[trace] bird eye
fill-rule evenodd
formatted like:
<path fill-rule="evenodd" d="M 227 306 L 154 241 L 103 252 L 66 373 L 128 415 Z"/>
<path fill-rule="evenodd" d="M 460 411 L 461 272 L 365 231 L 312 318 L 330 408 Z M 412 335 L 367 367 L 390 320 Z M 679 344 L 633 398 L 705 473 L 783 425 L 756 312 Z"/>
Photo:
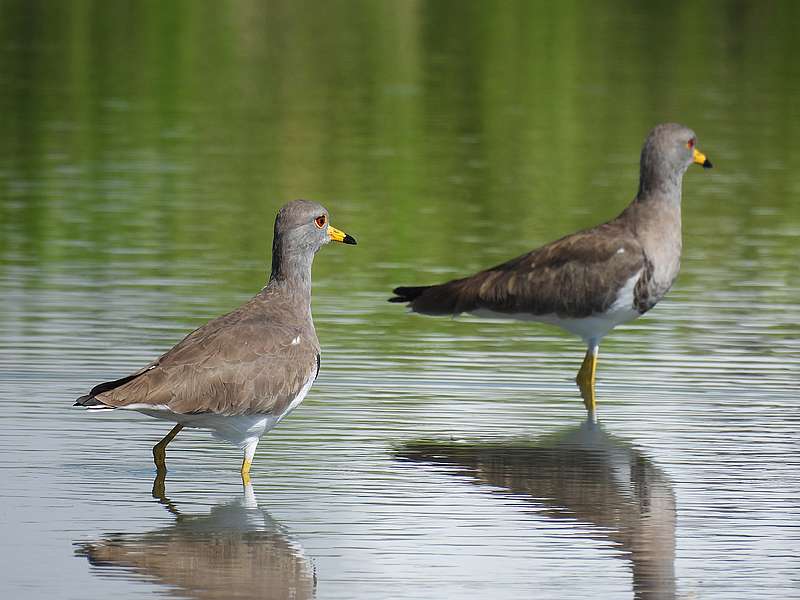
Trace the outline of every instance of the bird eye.
<path fill-rule="evenodd" d="M 326 215 L 322 215 L 320 216 L 319 216 L 314 220 L 316 227 L 321 229 L 326 225 L 327 221 L 327 217 Z"/>
<path fill-rule="evenodd" d="M 695 138 L 691 138 L 686 144 L 688 149 L 692 150 L 694 147 L 696 143 L 696 142 Z"/>

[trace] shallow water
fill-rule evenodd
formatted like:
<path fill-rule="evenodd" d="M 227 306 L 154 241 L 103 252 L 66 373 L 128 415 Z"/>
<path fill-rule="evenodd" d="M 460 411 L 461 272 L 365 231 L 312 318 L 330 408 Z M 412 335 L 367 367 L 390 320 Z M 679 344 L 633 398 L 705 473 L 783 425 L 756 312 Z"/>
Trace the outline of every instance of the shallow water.
<path fill-rule="evenodd" d="M 0 442 L 0 595 L 5 598 L 249 598 L 800 598 L 800 319 L 798 249 L 800 230 L 800 66 L 795 4 L 678 3 L 663 11 L 615 2 L 539 7 L 527 2 L 489 3 L 292 3 L 0 3 Z M 303 405 L 260 442 L 250 488 L 241 488 L 238 452 L 200 431 L 183 431 L 170 448 L 167 482 L 156 482 L 149 449 L 166 431 L 165 424 L 134 414 L 88 414 L 70 406 L 90 385 L 137 369 L 204 321 L 236 306 L 263 286 L 275 211 L 284 201 L 301 195 L 323 201 L 334 225 L 358 237 L 358 247 L 325 247 L 315 263 L 314 316 L 323 351 L 321 375 Z M 669 296 L 644 318 L 616 330 L 601 346 L 598 423 L 588 422 L 572 379 L 583 355 L 580 342 L 544 325 L 416 317 L 385 301 L 393 285 L 432 282 L 477 270 L 619 213 L 635 192 L 639 145 L 652 124 L 673 118 L 693 126 L 716 169 L 689 171 L 684 182 L 684 252 L 681 276 Z"/>

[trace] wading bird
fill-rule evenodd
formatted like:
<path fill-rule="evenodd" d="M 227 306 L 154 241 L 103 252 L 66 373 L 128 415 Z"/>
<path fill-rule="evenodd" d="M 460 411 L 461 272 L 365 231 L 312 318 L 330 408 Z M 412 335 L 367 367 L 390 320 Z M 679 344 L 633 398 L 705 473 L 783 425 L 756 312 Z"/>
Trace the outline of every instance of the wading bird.
<path fill-rule="evenodd" d="M 270 280 L 260 292 L 234 311 L 214 319 L 191 333 L 166 353 L 142 369 L 126 377 L 97 385 L 74 404 L 91 409 L 129 409 L 178 424 L 153 448 L 154 461 L 159 470 L 166 470 L 166 447 L 183 427 L 210 429 L 216 437 L 233 444 L 245 452 L 240 474 L 246 482 L 259 439 L 302 402 L 316 378 L 320 367 L 320 348 L 311 315 L 311 272 L 313 257 L 322 246 L 331 241 L 356 245 L 356 239 L 329 225 L 328 211 L 314 201 L 296 200 L 282 206 L 275 220 Z"/>
<path fill-rule="evenodd" d="M 396 288 L 390 302 L 407 303 L 413 312 L 431 315 L 455 315 L 469 313 L 482 317 L 537 321 L 555 325 L 581 337 L 588 347 L 576 379 L 587 410 L 594 411 L 596 405 L 595 378 L 599 343 L 617 325 L 633 320 L 650 310 L 669 290 L 678 275 L 681 250 L 681 191 L 683 175 L 693 162 L 711 169 L 712 163 L 698 150 L 695 132 L 683 125 L 668 123 L 656 126 L 647 136 L 641 153 L 639 190 L 635 198 L 618 217 L 601 225 L 569 235 L 516 258 L 468 277 L 436 285 Z"/>

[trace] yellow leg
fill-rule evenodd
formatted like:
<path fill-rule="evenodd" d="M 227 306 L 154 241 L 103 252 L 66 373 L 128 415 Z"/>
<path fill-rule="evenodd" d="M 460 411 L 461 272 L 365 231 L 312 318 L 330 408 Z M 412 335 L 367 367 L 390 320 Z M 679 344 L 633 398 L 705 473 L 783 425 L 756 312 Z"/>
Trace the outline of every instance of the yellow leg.
<path fill-rule="evenodd" d="M 250 477 L 249 473 L 253 460 L 258 442 L 257 438 L 245 447 L 244 452 L 243 460 L 241 468 L 241 475 L 243 483 L 246 486 L 250 484 Z"/>
<path fill-rule="evenodd" d="M 153 447 L 153 453 L 155 465 L 159 471 L 166 471 L 166 447 L 182 429 L 184 425 L 177 424 L 162 440 Z"/>
<path fill-rule="evenodd" d="M 597 345 L 591 344 L 588 349 L 580 369 L 576 378 L 576 382 L 580 390 L 586 409 L 590 414 L 594 413 L 596 406 L 595 381 L 596 373 L 598 349 Z"/>
<path fill-rule="evenodd" d="M 250 485 L 250 477 L 249 472 L 252 464 L 252 460 L 245 457 L 242 464 L 241 470 L 241 474 L 242 480 L 244 485 Z"/>

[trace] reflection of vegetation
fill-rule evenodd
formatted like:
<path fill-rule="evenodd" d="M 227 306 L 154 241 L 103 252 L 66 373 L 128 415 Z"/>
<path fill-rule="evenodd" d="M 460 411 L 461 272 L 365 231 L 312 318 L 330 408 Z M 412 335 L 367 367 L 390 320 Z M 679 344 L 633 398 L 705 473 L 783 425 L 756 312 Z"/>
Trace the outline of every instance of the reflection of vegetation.
<path fill-rule="evenodd" d="M 325 9 L 296 2 L 36 2 L 17 0 L 0 5 L 0 71 L 4 92 L 0 98 L 0 273 L 15 261 L 33 265 L 27 285 L 38 286 L 71 265 L 81 265 L 79 275 L 103 286 L 115 285 L 121 273 L 130 280 L 157 277 L 164 282 L 207 275 L 227 285 L 205 291 L 226 308 L 257 288 L 264 278 L 272 217 L 282 201 L 303 195 L 327 202 L 337 222 L 359 236 L 361 252 L 322 260 L 316 270 L 331 290 L 349 290 L 362 273 L 372 272 L 371 284 L 385 290 L 411 276 L 408 265 L 428 269 L 445 264 L 452 275 L 485 266 L 564 233 L 615 215 L 635 192 L 639 144 L 653 123 L 674 117 L 694 126 L 719 169 L 711 178 L 687 178 L 687 247 L 701 257 L 739 260 L 742 270 L 776 269 L 770 279 L 796 277 L 791 260 L 752 260 L 753 246 L 736 243 L 750 234 L 800 224 L 800 205 L 794 201 L 793 176 L 800 168 L 793 144 L 799 123 L 795 108 L 800 80 L 795 61 L 797 4 L 790 1 L 761 5 L 680 3 L 634 6 L 614 0 L 595 3 L 467 2 L 326 2 Z M 768 252 L 780 256 L 794 255 L 794 238 L 779 235 Z M 731 272 L 724 268 L 706 284 L 718 289 L 728 284 Z"/>
<path fill-rule="evenodd" d="M 576 519 L 599 527 L 594 537 L 610 539 L 621 547 L 631 561 L 635 597 L 639 599 L 667 599 L 675 596 L 675 578 L 674 574 L 676 513 L 674 495 L 670 481 L 650 460 L 631 447 L 606 433 L 602 426 L 588 420 L 579 427 L 570 428 L 539 440 L 502 443 L 456 443 L 429 441 L 410 442 L 401 449 L 400 456 L 411 460 L 463 467 L 458 472 L 473 477 L 476 483 L 492 485 L 528 497 L 550 517 L 557 519 Z"/>
<path fill-rule="evenodd" d="M 282 528 L 266 512 L 259 508 L 251 486 L 246 486 L 243 499 L 213 507 L 209 515 L 183 515 L 166 497 L 161 500 L 176 517 L 175 525 L 142 534 L 113 534 L 98 542 L 78 544 L 77 554 L 87 557 L 94 567 L 113 568 L 178 589 L 182 596 L 205 599 L 228 598 L 301 599 L 314 597 L 316 581 L 312 566 Z"/>

